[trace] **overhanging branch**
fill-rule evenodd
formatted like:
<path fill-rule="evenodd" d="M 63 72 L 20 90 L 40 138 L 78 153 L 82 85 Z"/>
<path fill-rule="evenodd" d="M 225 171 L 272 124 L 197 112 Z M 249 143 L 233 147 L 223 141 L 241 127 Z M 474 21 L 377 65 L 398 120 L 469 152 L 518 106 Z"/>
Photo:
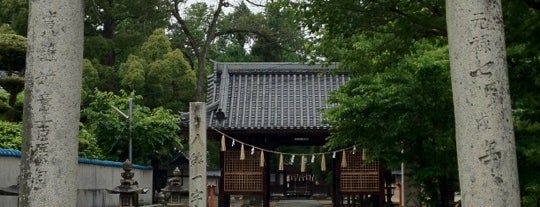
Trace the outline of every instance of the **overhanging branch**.
<path fill-rule="evenodd" d="M 215 37 L 220 36 L 232 34 L 254 34 L 263 37 L 267 38 L 271 36 L 267 34 L 257 30 L 242 29 L 238 29 L 232 28 L 230 29 L 228 29 L 218 32 L 215 33 Z"/>
<path fill-rule="evenodd" d="M 173 8 L 171 13 L 176 20 L 180 26 L 180 27 L 186 36 L 190 45 L 192 48 L 195 55 L 196 57 L 200 56 L 200 52 L 199 45 L 196 40 L 194 36 L 193 36 L 184 19 L 180 16 L 179 5 L 182 1 L 180 0 L 174 0 L 173 3 Z"/>
<path fill-rule="evenodd" d="M 245 1 L 254 6 L 261 7 L 267 7 L 265 5 L 256 3 L 250 0 L 245 0 Z"/>

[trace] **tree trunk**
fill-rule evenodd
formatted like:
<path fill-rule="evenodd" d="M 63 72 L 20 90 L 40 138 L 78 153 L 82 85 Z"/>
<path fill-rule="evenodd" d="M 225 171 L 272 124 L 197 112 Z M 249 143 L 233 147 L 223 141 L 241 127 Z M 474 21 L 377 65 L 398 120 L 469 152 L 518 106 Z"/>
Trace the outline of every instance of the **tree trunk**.
<path fill-rule="evenodd" d="M 205 60 L 206 56 L 204 53 L 203 57 L 198 57 L 198 67 L 196 71 L 197 75 L 197 83 L 196 88 L 195 101 L 200 102 L 206 102 L 206 96 L 205 92 L 206 86 L 206 79 L 207 79 L 205 71 Z"/>
<path fill-rule="evenodd" d="M 520 197 L 517 169 L 514 134 L 512 119 L 502 15 L 500 0 L 448 1 L 446 1 L 450 59 L 456 128 L 456 137 L 462 205 L 466 207 L 489 206 L 493 207 L 514 206 L 520 206 Z"/>
<path fill-rule="evenodd" d="M 83 20 L 84 8 L 82 0 L 63 0 L 49 1 L 29 1 L 29 13 L 27 67 L 23 122 L 23 140 L 21 164 L 21 172 L 19 178 L 20 191 L 19 206 L 58 206 L 75 207 L 77 202 L 77 174 L 78 140 L 83 59 Z"/>
<path fill-rule="evenodd" d="M 103 65 L 110 66 L 114 66 L 115 64 L 115 54 L 114 47 L 112 44 L 114 36 L 115 27 L 115 23 L 114 19 L 110 18 L 111 19 L 106 19 L 104 22 L 103 36 L 105 39 L 110 41 L 111 45 L 110 46 L 110 50 L 108 51 L 107 52 L 103 58 Z"/>

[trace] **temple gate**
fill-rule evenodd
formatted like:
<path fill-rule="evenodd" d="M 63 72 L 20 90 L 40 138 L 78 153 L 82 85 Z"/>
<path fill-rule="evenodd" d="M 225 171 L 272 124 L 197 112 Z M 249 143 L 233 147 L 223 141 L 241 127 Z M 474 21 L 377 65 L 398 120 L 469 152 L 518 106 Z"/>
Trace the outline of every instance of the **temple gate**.
<path fill-rule="evenodd" d="M 257 195 L 262 197 L 264 207 L 269 207 L 271 186 L 270 175 L 284 172 L 270 172 L 275 166 L 269 167 L 275 149 L 281 146 L 323 146 L 330 134 L 328 125 L 323 122 L 323 110 L 332 107 L 327 102 L 330 93 L 336 90 L 350 79 L 349 74 L 336 72 L 337 64 L 327 66 L 317 65 L 306 65 L 298 63 L 228 63 L 214 62 L 214 73 L 207 78 L 209 83 L 207 100 L 209 137 L 221 141 L 222 148 L 220 161 L 221 175 L 219 186 L 219 207 L 230 206 L 231 195 Z M 380 173 L 380 165 L 377 161 L 367 165 L 361 153 L 348 152 L 347 167 L 340 167 L 338 161 L 341 156 L 329 158 L 328 169 L 334 172 L 333 190 L 329 191 L 335 199 L 333 206 L 341 206 L 346 195 L 373 195 L 382 199 L 384 195 Z M 294 181 L 286 181 L 285 175 L 273 179 L 282 186 L 282 195 L 301 192 L 302 196 L 310 196 L 317 187 L 314 182 L 315 177 L 307 178 L 307 176 Z M 291 184 L 298 183 L 306 184 L 303 189 L 286 187 L 287 183 Z M 376 202 L 378 206 L 384 200 Z"/>

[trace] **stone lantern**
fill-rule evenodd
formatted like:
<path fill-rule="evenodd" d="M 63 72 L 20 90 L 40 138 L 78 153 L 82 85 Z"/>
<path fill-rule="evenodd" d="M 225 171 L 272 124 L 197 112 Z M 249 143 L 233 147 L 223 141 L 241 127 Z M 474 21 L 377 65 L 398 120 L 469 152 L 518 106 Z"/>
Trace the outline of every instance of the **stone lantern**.
<path fill-rule="evenodd" d="M 183 181 L 181 175 L 181 173 L 178 167 L 176 167 L 172 174 L 171 179 L 170 177 L 167 181 L 167 185 L 166 187 L 162 189 L 162 192 L 168 195 L 166 201 L 166 205 L 164 206 L 171 207 L 177 207 L 182 206 L 181 199 L 181 194 L 187 192 L 184 188 L 183 183 Z"/>
<path fill-rule="evenodd" d="M 120 203 L 119 206 L 124 207 L 124 206 L 131 207 L 139 207 L 138 200 L 138 194 L 145 193 L 149 190 L 148 189 L 140 188 L 138 186 L 138 182 L 134 180 L 133 181 L 134 173 L 130 171 L 133 169 L 132 163 L 128 160 L 126 160 L 123 165 L 124 172 L 120 174 L 122 178 L 120 185 L 111 190 L 106 190 L 112 194 L 119 194 Z"/>
<path fill-rule="evenodd" d="M 162 192 L 160 192 L 156 194 L 158 204 L 164 204 L 161 206 L 165 206 L 165 194 Z"/>

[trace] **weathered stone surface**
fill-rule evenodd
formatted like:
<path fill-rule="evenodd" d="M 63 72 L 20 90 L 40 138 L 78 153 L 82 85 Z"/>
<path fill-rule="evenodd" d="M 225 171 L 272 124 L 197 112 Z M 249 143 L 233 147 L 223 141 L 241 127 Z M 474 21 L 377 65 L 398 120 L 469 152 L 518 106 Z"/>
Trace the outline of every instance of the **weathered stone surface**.
<path fill-rule="evenodd" d="M 20 185 L 20 206 L 76 206 L 77 196 L 77 165 L 81 86 L 82 76 L 83 40 L 83 0 L 58 0 L 54 1 L 34 0 L 29 2 L 29 16 L 27 62 L 25 96 L 23 122 L 24 123 Z"/>
<path fill-rule="evenodd" d="M 194 207 L 207 207 L 207 189 L 206 182 L 207 168 L 206 170 L 207 162 L 206 154 L 207 148 L 207 136 L 206 103 L 202 102 L 192 102 L 190 105 L 190 115 L 189 121 L 190 125 L 189 132 L 189 146 L 190 150 L 189 155 L 189 206 Z"/>
<path fill-rule="evenodd" d="M 462 203 L 463 206 L 490 206 L 494 207 L 515 206 L 520 206 L 520 201 L 514 135 L 511 110 L 502 14 L 500 0 L 451 1 L 447 0 L 446 4 L 452 81 L 456 127 L 456 134 Z"/>

